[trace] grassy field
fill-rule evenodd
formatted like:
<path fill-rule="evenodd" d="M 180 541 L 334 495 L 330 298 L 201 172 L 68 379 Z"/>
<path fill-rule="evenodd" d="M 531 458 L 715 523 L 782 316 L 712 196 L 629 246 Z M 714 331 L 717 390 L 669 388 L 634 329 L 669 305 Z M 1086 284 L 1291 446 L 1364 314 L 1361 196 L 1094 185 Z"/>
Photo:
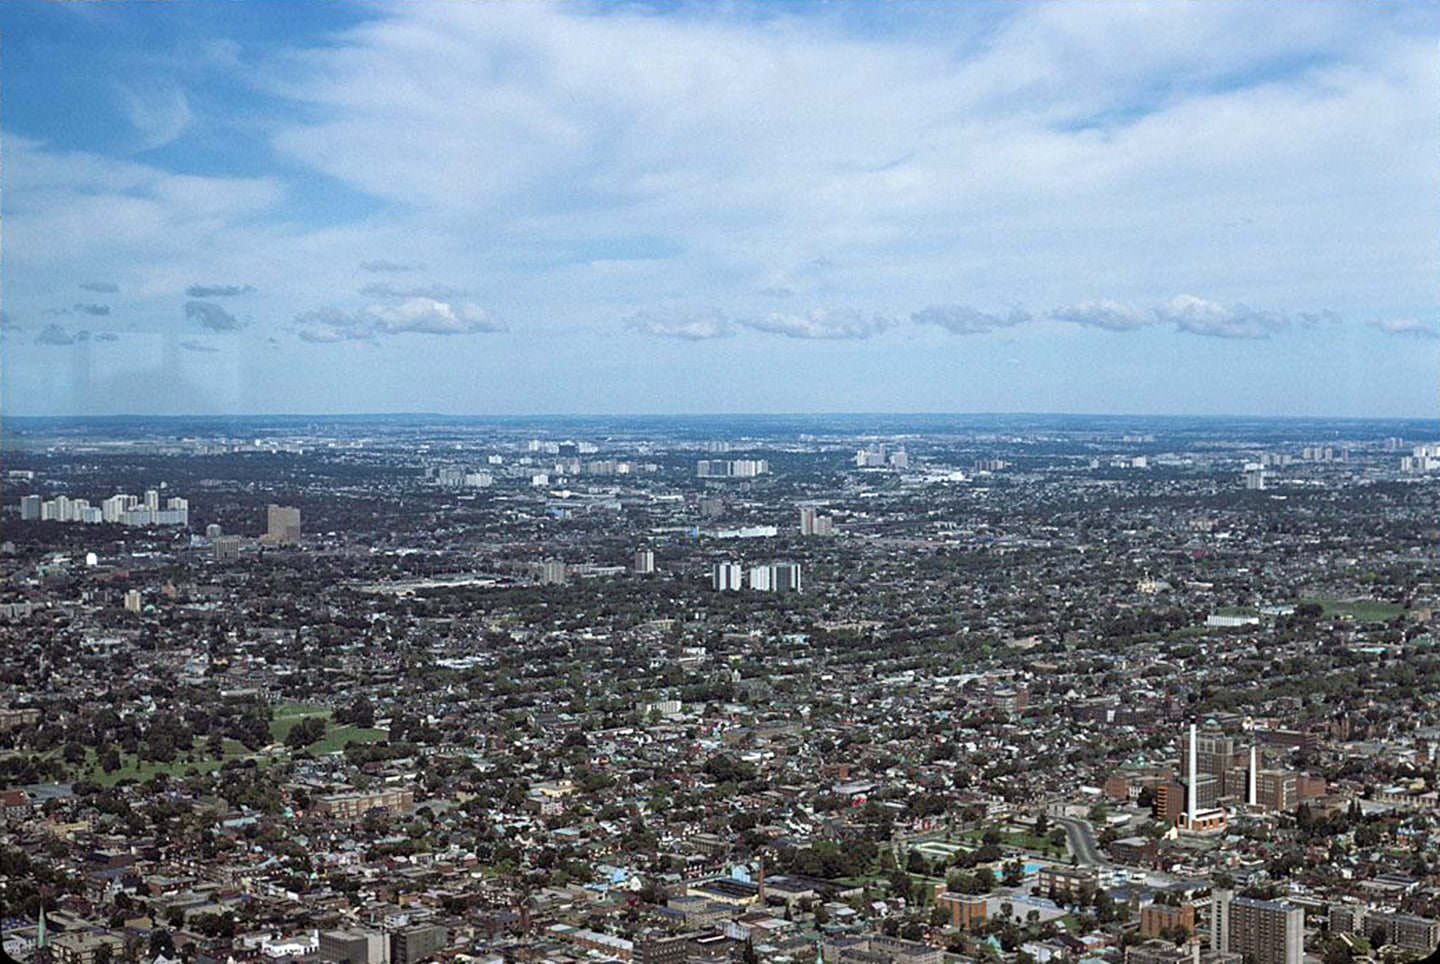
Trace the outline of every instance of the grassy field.
<path fill-rule="evenodd" d="M 1067 852 L 1064 846 L 1057 848 L 1047 839 L 1027 832 L 1000 830 L 1000 845 L 1062 856 Z M 977 841 L 982 839 L 987 828 L 978 828 L 963 832 L 960 836 Z"/>
<path fill-rule="evenodd" d="M 192 769 L 201 773 L 207 773 L 217 769 L 229 760 L 250 756 L 249 752 L 237 741 L 226 739 L 223 743 L 223 754 L 219 757 L 212 757 L 207 753 L 204 741 L 196 740 L 188 753 L 182 754 L 175 762 L 167 763 L 145 760 L 129 754 L 121 753 L 121 768 L 107 774 L 99 765 L 93 749 L 87 749 L 84 778 L 103 786 L 111 786 L 123 780 L 133 780 L 142 783 L 161 773 L 172 777 L 185 775 Z"/>
<path fill-rule="evenodd" d="M 87 748 L 85 760 L 72 773 L 74 778 L 110 787 L 123 780 L 146 782 L 156 775 L 183 776 L 190 772 L 208 773 L 218 769 L 228 761 L 245 758 L 255 759 L 260 766 L 268 765 L 271 759 L 263 753 L 252 753 L 236 740 L 223 739 L 221 756 L 209 755 L 205 740 L 196 738 L 188 750 L 179 751 L 175 762 L 167 763 L 141 759 L 136 755 L 120 753 L 121 766 L 108 774 L 101 768 L 94 748 Z M 284 737 L 298 721 L 307 717 L 323 717 L 327 722 L 327 730 L 321 739 L 306 749 L 316 756 L 342 751 L 349 742 L 370 743 L 388 739 L 388 732 L 382 729 L 330 724 L 331 711 L 327 708 L 306 704 L 292 703 L 277 707 L 270 724 L 270 736 L 275 743 L 283 743 Z M 61 749 L 54 749 L 42 755 L 53 758 L 61 754 Z"/>
<path fill-rule="evenodd" d="M 1326 616 L 1348 616 L 1359 622 L 1387 622 L 1403 612 L 1401 605 L 1384 601 L 1364 599 L 1354 600 L 1322 599 L 1301 599 L 1301 604 L 1310 603 L 1319 604 Z"/>
<path fill-rule="evenodd" d="M 386 739 L 388 735 L 386 730 L 348 725 L 335 726 L 331 723 L 332 713 L 330 709 L 310 704 L 293 703 L 282 705 L 276 709 L 270 724 L 271 738 L 278 743 L 282 743 L 292 727 L 301 720 L 310 717 L 323 718 L 327 723 L 327 730 L 321 739 L 307 748 L 312 755 L 319 755 L 341 751 L 349 742 L 368 743 Z"/>

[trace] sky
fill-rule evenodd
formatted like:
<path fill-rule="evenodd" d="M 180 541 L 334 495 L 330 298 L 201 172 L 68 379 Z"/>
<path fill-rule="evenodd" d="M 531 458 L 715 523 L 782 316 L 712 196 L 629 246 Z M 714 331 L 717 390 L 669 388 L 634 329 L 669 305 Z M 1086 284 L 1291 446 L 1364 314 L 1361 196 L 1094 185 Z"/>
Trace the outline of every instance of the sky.
<path fill-rule="evenodd" d="M 31 3 L 0 4 L 0 305 L 0 409 L 9 414 L 337 413 L 1047 412 L 1390 416 L 1440 416 L 1440 7 L 1402 2 L 918 2 L 662 4 L 479 3 Z"/>

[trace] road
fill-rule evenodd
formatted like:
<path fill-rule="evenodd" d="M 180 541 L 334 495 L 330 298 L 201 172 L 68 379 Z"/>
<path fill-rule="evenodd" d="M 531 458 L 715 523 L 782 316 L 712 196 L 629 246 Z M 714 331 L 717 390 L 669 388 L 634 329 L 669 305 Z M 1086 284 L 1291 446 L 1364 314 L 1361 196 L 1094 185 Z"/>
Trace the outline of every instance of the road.
<path fill-rule="evenodd" d="M 1087 821 L 1073 817 L 1054 817 L 1054 821 L 1064 830 L 1071 852 L 1076 856 L 1078 864 L 1086 866 L 1105 867 L 1110 865 L 1101 852 L 1092 827 Z"/>

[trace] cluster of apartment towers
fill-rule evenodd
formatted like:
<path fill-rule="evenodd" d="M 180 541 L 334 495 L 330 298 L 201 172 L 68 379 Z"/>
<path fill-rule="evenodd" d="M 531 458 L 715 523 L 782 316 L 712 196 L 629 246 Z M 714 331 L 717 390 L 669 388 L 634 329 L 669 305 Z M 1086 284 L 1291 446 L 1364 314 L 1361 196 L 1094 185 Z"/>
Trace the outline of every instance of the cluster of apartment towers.
<path fill-rule="evenodd" d="M 801 571 L 798 563 L 777 562 L 750 567 L 748 571 L 748 584 L 751 591 L 772 592 L 801 592 Z M 712 586 L 715 591 L 740 591 L 746 579 L 745 568 L 739 563 L 726 561 L 714 564 L 711 572 Z M 833 520 L 831 516 L 820 515 L 814 507 L 803 507 L 799 509 L 800 523 L 800 535 L 805 536 L 829 536 L 833 534 Z"/>
<path fill-rule="evenodd" d="M 37 494 L 23 496 L 20 500 L 20 512 L 22 521 L 52 521 L 68 523 L 116 523 L 129 526 L 145 526 L 188 525 L 188 500 L 180 497 L 169 497 L 161 504 L 160 490 L 150 489 L 141 497 L 128 494 L 118 493 L 102 501 L 99 506 L 92 506 L 87 499 L 72 499 L 62 494 L 48 500 Z"/>

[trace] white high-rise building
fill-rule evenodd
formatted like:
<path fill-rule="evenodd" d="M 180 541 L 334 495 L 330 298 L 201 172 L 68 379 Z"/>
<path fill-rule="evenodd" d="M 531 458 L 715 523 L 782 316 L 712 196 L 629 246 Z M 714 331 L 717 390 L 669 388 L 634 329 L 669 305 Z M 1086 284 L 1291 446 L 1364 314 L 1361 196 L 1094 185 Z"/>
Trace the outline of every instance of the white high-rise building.
<path fill-rule="evenodd" d="M 129 502 L 133 497 L 122 494 L 116 494 L 102 501 L 101 505 L 104 522 L 113 523 L 121 522 Z"/>
<path fill-rule="evenodd" d="M 715 564 L 712 568 L 712 586 L 717 591 L 737 591 L 741 590 L 743 569 L 740 564 L 731 562 L 722 562 Z"/>
<path fill-rule="evenodd" d="M 640 548 L 635 552 L 633 563 L 633 571 L 638 574 L 649 574 L 655 572 L 654 552 L 647 548 Z"/>
<path fill-rule="evenodd" d="M 754 591 L 768 592 L 774 589 L 772 574 L 773 567 L 766 565 L 752 567 L 749 571 L 749 586 Z"/>
<path fill-rule="evenodd" d="M 154 489 L 150 489 L 145 491 L 144 500 L 144 504 L 146 509 L 153 513 L 159 511 L 160 507 L 160 495 L 158 490 Z"/>
<path fill-rule="evenodd" d="M 39 521 L 41 517 L 41 508 L 43 501 L 40 495 L 33 494 L 24 496 L 20 500 L 21 520 L 26 521 Z"/>

